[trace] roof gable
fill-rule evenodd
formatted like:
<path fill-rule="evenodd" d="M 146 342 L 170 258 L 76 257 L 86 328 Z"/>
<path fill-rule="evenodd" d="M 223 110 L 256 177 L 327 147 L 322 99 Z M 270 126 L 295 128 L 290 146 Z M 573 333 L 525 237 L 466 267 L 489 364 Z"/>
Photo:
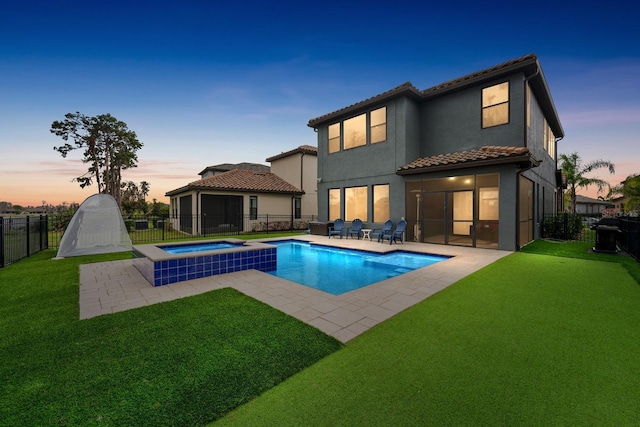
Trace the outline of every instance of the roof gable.
<path fill-rule="evenodd" d="M 307 154 L 317 156 L 317 147 L 308 145 L 302 145 L 294 149 L 273 156 L 266 159 L 267 162 L 271 162 L 297 154 Z"/>
<path fill-rule="evenodd" d="M 186 186 L 166 193 L 167 197 L 187 191 L 196 190 L 205 190 L 228 191 L 278 193 L 285 194 L 305 194 L 302 190 L 290 184 L 286 181 L 274 174 L 269 172 L 265 173 L 239 169 L 235 169 L 196 181 L 190 183 Z"/>

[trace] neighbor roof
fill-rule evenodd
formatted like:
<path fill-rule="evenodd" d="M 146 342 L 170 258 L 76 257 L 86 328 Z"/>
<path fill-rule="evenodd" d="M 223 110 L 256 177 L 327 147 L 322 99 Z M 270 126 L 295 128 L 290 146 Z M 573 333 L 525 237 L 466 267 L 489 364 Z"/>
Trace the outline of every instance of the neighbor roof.
<path fill-rule="evenodd" d="M 266 159 L 267 162 L 271 162 L 279 159 L 288 157 L 295 154 L 307 154 L 317 156 L 317 147 L 308 145 L 302 145 L 294 149 L 273 156 Z"/>
<path fill-rule="evenodd" d="M 381 104 L 389 100 L 405 96 L 421 101 L 425 101 L 431 98 L 444 95 L 450 92 L 459 90 L 517 72 L 523 72 L 529 79 L 530 86 L 555 136 L 559 139 L 565 135 L 538 59 L 535 54 L 529 54 L 524 56 L 510 60 L 492 67 L 451 80 L 421 91 L 417 90 L 409 81 L 388 91 L 335 111 L 310 120 L 307 126 L 315 128 L 324 123 L 346 117 L 365 108 L 371 107 L 377 104 Z"/>
<path fill-rule="evenodd" d="M 427 157 L 420 158 L 398 169 L 397 174 L 403 175 L 464 168 L 509 163 L 521 163 L 525 166 L 539 166 L 539 161 L 533 157 L 528 148 L 524 147 L 508 146 L 483 146 L 481 148 Z"/>
<path fill-rule="evenodd" d="M 576 195 L 576 203 L 587 204 L 596 204 L 607 205 L 612 204 L 612 201 L 610 201 L 595 199 L 585 196 L 580 195 Z"/>
<path fill-rule="evenodd" d="M 261 164 L 244 162 L 242 163 L 234 164 L 228 163 L 220 164 L 207 167 L 197 175 L 203 175 L 209 171 L 214 171 L 223 172 L 232 170 L 237 169 L 247 170 L 261 172 L 270 172 L 270 166 Z"/>
<path fill-rule="evenodd" d="M 167 197 L 188 191 L 199 190 L 240 191 L 244 192 L 251 191 L 251 192 L 296 194 L 304 194 L 304 191 L 296 187 L 274 174 L 269 172 L 258 172 L 240 169 L 235 169 L 229 171 L 190 183 L 188 185 L 166 193 Z"/>

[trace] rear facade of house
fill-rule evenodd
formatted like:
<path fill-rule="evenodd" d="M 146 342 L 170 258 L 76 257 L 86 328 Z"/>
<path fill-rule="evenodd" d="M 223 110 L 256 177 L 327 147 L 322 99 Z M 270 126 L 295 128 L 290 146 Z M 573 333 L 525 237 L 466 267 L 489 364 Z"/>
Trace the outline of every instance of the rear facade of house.
<path fill-rule="evenodd" d="M 540 236 L 543 215 L 555 213 L 561 202 L 556 156 L 556 142 L 565 136 L 538 59 L 535 55 L 527 55 L 422 91 L 407 83 L 381 94 L 309 121 L 308 125 L 316 130 L 318 141 L 318 214 L 321 221 L 362 219 L 371 228 L 380 227 L 388 218 L 397 223 L 404 218 L 408 223 L 405 239 L 409 241 L 513 250 Z"/>

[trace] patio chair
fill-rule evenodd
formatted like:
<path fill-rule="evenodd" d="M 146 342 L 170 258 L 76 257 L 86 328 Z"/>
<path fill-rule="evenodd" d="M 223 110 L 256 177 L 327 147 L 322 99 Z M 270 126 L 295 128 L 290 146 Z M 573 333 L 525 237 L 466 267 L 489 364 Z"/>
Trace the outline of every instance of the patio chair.
<path fill-rule="evenodd" d="M 371 238 L 377 237 L 377 241 L 380 242 L 383 234 L 390 233 L 393 227 L 393 223 L 391 220 L 387 220 L 381 229 L 374 229 L 371 234 Z"/>
<path fill-rule="evenodd" d="M 329 236 L 330 239 L 332 235 L 338 235 L 342 240 L 342 235 L 344 228 L 344 220 L 340 219 L 336 219 L 333 224 L 333 226 L 330 226 L 328 230 Z"/>
<path fill-rule="evenodd" d="M 407 222 L 404 220 L 400 220 L 395 230 L 391 232 L 382 235 L 381 238 L 383 242 L 386 239 L 388 239 L 390 244 L 391 244 L 399 239 L 402 244 L 403 242 L 403 236 L 406 228 Z"/>
<path fill-rule="evenodd" d="M 355 235 L 358 239 L 360 239 L 361 231 L 363 226 L 363 222 L 359 219 L 353 219 L 351 227 L 348 228 L 347 233 L 347 237 Z"/>

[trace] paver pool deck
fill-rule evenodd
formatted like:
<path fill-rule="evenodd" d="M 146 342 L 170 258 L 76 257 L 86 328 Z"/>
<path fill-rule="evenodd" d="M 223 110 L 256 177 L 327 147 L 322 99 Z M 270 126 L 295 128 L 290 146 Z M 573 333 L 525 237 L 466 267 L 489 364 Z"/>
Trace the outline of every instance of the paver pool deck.
<path fill-rule="evenodd" d="M 298 240 L 345 248 L 382 252 L 401 249 L 423 253 L 452 256 L 447 260 L 422 268 L 340 295 L 334 295 L 307 287 L 257 270 L 248 270 L 196 279 L 157 287 L 152 286 L 133 265 L 132 260 L 124 260 L 81 265 L 79 299 L 80 319 L 85 319 L 195 295 L 213 290 L 230 287 L 267 304 L 315 327 L 345 343 L 379 323 L 416 304 L 470 274 L 511 253 L 506 251 L 418 243 L 390 244 L 366 240 L 328 238 L 324 236 L 305 235 L 293 237 Z"/>

